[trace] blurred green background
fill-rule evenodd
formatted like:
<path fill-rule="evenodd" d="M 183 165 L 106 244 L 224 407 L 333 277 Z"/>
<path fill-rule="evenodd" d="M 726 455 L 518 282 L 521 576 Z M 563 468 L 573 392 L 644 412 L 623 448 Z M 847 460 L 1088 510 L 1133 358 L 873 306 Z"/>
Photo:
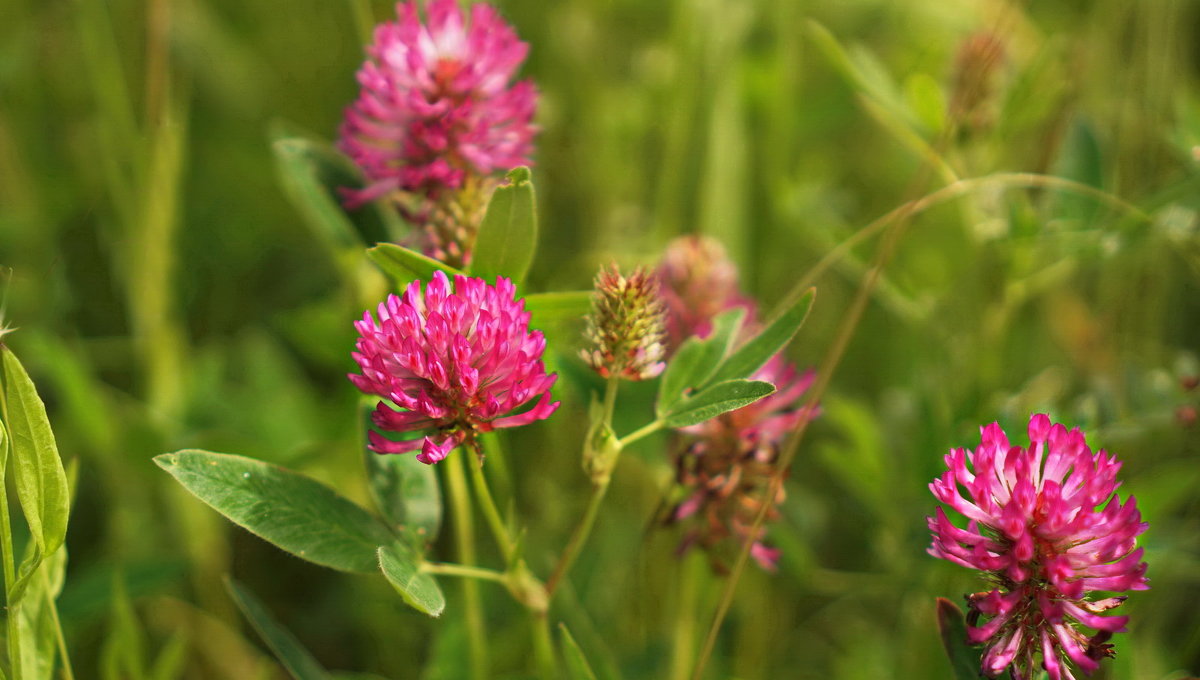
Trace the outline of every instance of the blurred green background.
<path fill-rule="evenodd" d="M 532 48 L 523 72 L 541 88 L 536 179 L 543 237 L 531 276 L 532 290 L 585 289 L 600 262 L 653 263 L 670 237 L 696 231 L 722 239 L 742 269 L 743 285 L 768 307 L 853 234 L 897 206 L 964 179 L 984 177 L 915 217 L 873 296 L 791 473 L 783 518 L 770 532 L 785 554 L 778 574 L 746 573 L 710 668 L 709 678 L 948 678 L 934 623 L 933 600 L 983 588 L 971 572 L 926 556 L 929 483 L 949 446 L 973 446 L 979 425 L 997 420 L 1019 441 L 1031 410 L 1048 410 L 1122 458 L 1125 485 L 1151 524 L 1143 538 L 1153 588 L 1126 603 L 1131 626 L 1101 677 L 1162 680 L 1200 673 L 1200 462 L 1195 409 L 1200 397 L 1180 382 L 1200 373 L 1200 97 L 1200 3 L 1190 0 L 1012 2 L 923 0 L 500 0 L 498 6 Z M 433 621 L 402 606 L 382 580 L 340 575 L 296 560 L 236 529 L 178 488 L 150 457 L 186 446 L 241 453 L 301 469 L 363 499 L 356 393 L 348 382 L 354 319 L 386 290 L 360 251 L 310 227 L 279 184 L 268 131 L 284 126 L 330 140 L 354 93 L 367 27 L 394 14 L 390 4 L 371 0 L 6 0 L 0 7 L 0 264 L 10 267 L 5 322 L 20 329 L 5 339 L 23 359 L 46 399 L 64 457 L 80 460 L 80 481 L 68 539 L 70 566 L 60 605 L 80 678 L 284 678 L 235 610 L 220 581 L 227 572 L 247 584 L 326 666 L 403 678 L 462 678 L 462 635 L 454 587 L 444 619 Z M 603 678 L 671 678 L 706 628 L 722 582 L 699 561 L 674 558 L 676 536 L 649 524 L 670 473 L 665 437 L 643 441 L 622 463 L 592 540 L 553 619 L 567 622 Z M 564 405 L 557 418 L 511 437 L 512 496 L 528 525 L 531 567 L 544 575 L 584 506 L 588 485 L 577 458 L 589 384 L 573 362 L 574 328 L 552 333 Z M 817 271 L 818 304 L 790 353 L 803 366 L 821 362 L 878 246 L 867 237 Z M 521 678 L 529 644 L 507 595 L 486 589 L 496 675 Z M 1103 192 L 1101 199 L 995 173 L 1050 173 Z M 962 69 L 977 45 L 996 45 L 987 74 Z"/>

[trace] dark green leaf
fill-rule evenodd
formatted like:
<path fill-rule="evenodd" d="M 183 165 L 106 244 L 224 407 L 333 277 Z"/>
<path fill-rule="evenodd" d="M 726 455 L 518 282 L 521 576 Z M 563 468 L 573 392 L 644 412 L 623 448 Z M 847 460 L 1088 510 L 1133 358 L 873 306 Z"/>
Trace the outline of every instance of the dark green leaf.
<path fill-rule="evenodd" d="M 565 624 L 560 623 L 559 627 L 562 640 L 561 644 L 570 680 L 597 680 L 596 674 L 592 670 L 579 646 L 571 635 Z"/>
<path fill-rule="evenodd" d="M 253 593 L 233 579 L 226 577 L 226 586 L 238 607 L 286 670 L 297 680 L 325 680 L 329 677 L 326 671 L 289 631 L 278 623 L 262 603 Z"/>
<path fill-rule="evenodd" d="M 656 412 L 660 417 L 669 412 L 685 395 L 687 391 L 703 388 L 722 364 L 736 336 L 746 312 L 745 308 L 735 308 L 722 313 L 713 319 L 713 329 L 707 338 L 702 339 L 694 336 L 687 339 L 672 358 L 663 374 L 656 403 Z"/>
<path fill-rule="evenodd" d="M 693 397 L 680 401 L 664 418 L 664 424 L 668 427 L 675 428 L 684 427 L 706 421 L 723 413 L 745 406 L 773 393 L 776 386 L 766 382 L 746 380 L 728 380 L 711 385 Z"/>
<path fill-rule="evenodd" d="M 414 546 L 419 549 L 436 539 L 440 528 L 442 513 L 442 501 L 436 473 L 432 466 L 421 463 L 412 455 L 378 454 L 363 447 L 371 496 L 385 519 L 399 533 L 407 533 L 414 538 Z M 369 414 L 374 402 L 363 401 L 363 411 L 366 427 L 370 427 Z"/>
<path fill-rule="evenodd" d="M 360 173 L 353 163 L 327 143 L 306 138 L 277 124 L 272 131 L 272 150 L 275 156 L 277 173 L 289 199 L 317 234 L 335 248 L 359 247 L 390 240 L 389 230 L 398 230 L 400 221 L 391 208 L 378 201 L 351 212 L 344 210 L 338 191 L 343 188 L 360 188 L 364 185 Z"/>
<path fill-rule="evenodd" d="M 496 188 L 490 200 L 475 243 L 470 270 L 471 275 L 492 282 L 496 275 L 506 276 L 519 286 L 532 264 L 537 245 L 537 226 L 536 201 L 530 171 L 527 167 L 517 167 L 507 174 L 508 184 Z"/>
<path fill-rule="evenodd" d="M 815 293 L 815 289 L 809 289 L 796 302 L 789 306 L 777 317 L 771 321 L 763 331 L 737 348 L 711 378 L 715 382 L 750 377 L 772 357 L 783 349 L 803 324 L 811 308 Z"/>
<path fill-rule="evenodd" d="M 981 676 L 980 653 L 968 644 L 963 613 L 956 605 L 944 598 L 937 598 L 937 619 L 942 641 L 950 661 L 955 680 L 978 680 Z"/>
<path fill-rule="evenodd" d="M 436 581 L 430 574 L 421 572 L 419 567 L 420 561 L 407 545 L 400 543 L 378 548 L 378 564 L 381 571 L 407 604 L 424 613 L 437 617 L 442 613 L 445 605 L 444 597 Z"/>
<path fill-rule="evenodd" d="M 0 344 L 0 351 L 3 355 L 4 411 L 12 454 L 12 463 L 17 494 L 37 550 L 21 563 L 18 576 L 9 593 L 10 602 L 19 601 L 21 593 L 43 559 L 54 552 L 62 545 L 66 535 L 70 499 L 67 478 L 46 413 L 44 405 L 27 373 L 11 350 Z"/>
<path fill-rule="evenodd" d="M 561 292 L 536 293 L 524 296 L 526 310 L 532 314 L 532 325 L 537 326 L 548 323 L 578 319 L 587 314 L 590 309 L 592 291 L 569 291 Z"/>
<path fill-rule="evenodd" d="M 449 278 L 464 272 L 408 248 L 388 243 L 382 243 L 366 250 L 368 257 L 390 278 L 394 281 L 398 288 L 402 288 L 415 279 L 428 282 L 436 271 L 444 271 Z"/>
<path fill-rule="evenodd" d="M 370 573 L 377 569 L 376 549 L 395 540 L 388 529 L 366 511 L 314 479 L 278 466 L 239 456 L 195 450 L 159 455 L 154 460 L 193 494 L 235 523 L 282 549 L 317 564 L 349 572 Z"/>

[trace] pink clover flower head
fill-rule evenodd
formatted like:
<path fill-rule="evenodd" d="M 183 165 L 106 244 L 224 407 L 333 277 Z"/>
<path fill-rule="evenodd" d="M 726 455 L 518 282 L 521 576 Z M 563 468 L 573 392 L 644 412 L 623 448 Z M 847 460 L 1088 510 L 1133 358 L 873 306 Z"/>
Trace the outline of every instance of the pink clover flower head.
<path fill-rule="evenodd" d="M 941 507 L 927 520 L 933 536 L 929 554 L 988 574 L 995 589 L 969 596 L 968 637 L 972 643 L 986 643 L 981 672 L 994 678 L 1008 668 L 1015 679 L 1030 679 L 1043 667 L 1051 680 L 1074 679 L 1072 664 L 1088 675 L 1097 669 L 1101 658 L 1115 654 L 1109 640 L 1113 633 L 1124 631 L 1128 617 L 1099 615 L 1123 602 L 1124 595 L 1088 599 L 1092 592 L 1118 593 L 1148 588 L 1142 548 L 1136 548 L 1136 539 L 1146 528 L 1132 496 L 1123 503 L 1116 494 L 1119 462 L 1103 450 L 1093 454 L 1080 430 L 1053 424 L 1045 414 L 1034 414 L 1028 423 L 1029 447 L 1012 446 L 997 423 L 982 428 L 981 444 L 973 451 L 957 448 L 944 457 L 949 470 L 929 485 L 936 499 L 969 520 L 965 529 L 955 526 Z M 1080 626 L 1097 631 L 1088 636 Z"/>
<path fill-rule="evenodd" d="M 362 89 L 356 102 L 346 110 L 338 146 L 364 171 L 368 185 L 360 191 L 346 191 L 348 207 L 355 207 L 399 190 L 432 193 L 461 187 L 468 175 L 488 175 L 530 163 L 536 92 L 530 80 L 509 84 L 529 49 L 489 3 L 473 4 L 468 21 L 455 0 L 428 0 L 425 24 L 420 21 L 416 0 L 397 4 L 398 20 L 379 24 L 357 77 Z"/>
<path fill-rule="evenodd" d="M 549 392 L 557 376 L 546 373 L 542 357 L 546 342 L 541 332 L 528 330 L 530 315 L 524 308 L 524 300 L 515 299 L 515 287 L 510 280 L 499 276 L 494 286 L 478 278 L 456 275 L 453 284 L 439 270 L 422 292 L 421 281 L 412 282 L 401 297 L 390 295 L 377 309 L 377 318 L 368 311 L 354 324 L 360 335 L 353 356 L 362 373 L 347 376 L 361 392 L 386 398 L 399 409 L 380 401 L 371 417 L 376 427 L 393 432 L 425 432 L 423 437 L 393 441 L 372 430 L 369 448 L 378 453 L 401 453 L 421 449 L 416 458 L 427 465 L 441 461 L 458 444 L 474 445 L 476 433 L 528 424 L 548 417 L 559 407 Z M 533 406 L 519 413 L 513 412 L 533 402 Z"/>

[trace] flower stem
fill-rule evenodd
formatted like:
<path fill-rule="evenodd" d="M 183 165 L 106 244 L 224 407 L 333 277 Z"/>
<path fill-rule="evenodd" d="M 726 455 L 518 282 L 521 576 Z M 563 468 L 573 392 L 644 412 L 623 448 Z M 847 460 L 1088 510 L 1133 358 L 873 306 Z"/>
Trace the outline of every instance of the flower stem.
<path fill-rule="evenodd" d="M 466 566 L 472 565 L 476 560 L 474 541 L 474 526 L 465 473 L 458 461 L 451 461 L 446 467 L 446 483 L 449 491 L 458 559 Z M 484 680 L 487 676 L 488 661 L 487 657 L 486 634 L 479 584 L 476 579 L 464 579 L 462 586 L 472 680 Z"/>
<path fill-rule="evenodd" d="M 535 657 L 542 680 L 559 680 L 558 665 L 554 651 L 548 621 L 548 616 L 546 612 L 530 612 L 531 630 Z"/>
<path fill-rule="evenodd" d="M 477 451 L 469 449 L 471 461 L 466 464 L 470 467 L 477 501 L 487 521 L 499 548 L 507 564 L 511 559 L 514 546 L 506 526 L 492 496 L 483 472 L 483 463 L 482 458 Z"/>
<path fill-rule="evenodd" d="M 432 574 L 448 576 L 454 576 L 469 579 L 485 580 L 505 583 L 505 574 L 496 570 L 459 564 L 426 562 L 421 565 L 421 571 Z"/>
<path fill-rule="evenodd" d="M 600 506 L 608 488 L 608 481 L 606 480 L 594 487 L 582 520 L 575 530 L 566 548 L 561 556 L 551 577 L 547 583 L 547 595 L 552 596 L 559 584 L 566 575 L 581 551 L 593 527 Z"/>
<path fill-rule="evenodd" d="M 5 593 L 11 593 L 14 577 L 13 551 L 9 510 L 7 494 L 2 487 L 6 475 L 0 475 L 0 560 L 3 566 Z M 8 652 L 10 663 L 10 669 L 14 678 L 21 678 L 20 632 L 18 623 L 19 605 L 8 605 L 6 615 Z M 7 459 L 7 450 L 3 454 Z"/>
<path fill-rule="evenodd" d="M 656 432 L 664 427 L 665 423 L 660 420 L 655 420 L 620 439 L 618 443 L 623 448 L 647 436 Z"/>
<path fill-rule="evenodd" d="M 43 581 L 47 608 L 54 626 L 57 647 L 62 660 L 62 667 L 61 671 L 63 680 L 74 680 L 73 669 L 70 660 L 60 619 L 57 610 L 57 605 L 50 593 L 49 577 L 45 569 L 40 569 Z"/>

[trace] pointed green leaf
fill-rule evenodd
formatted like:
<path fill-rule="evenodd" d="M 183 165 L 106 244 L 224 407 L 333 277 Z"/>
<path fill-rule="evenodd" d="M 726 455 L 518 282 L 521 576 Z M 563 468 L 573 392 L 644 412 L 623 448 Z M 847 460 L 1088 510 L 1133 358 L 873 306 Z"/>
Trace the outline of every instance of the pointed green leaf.
<path fill-rule="evenodd" d="M 437 538 L 442 518 L 442 502 L 437 476 L 432 466 L 421 463 L 412 455 L 379 454 L 363 447 L 364 460 L 367 471 L 369 489 L 377 508 L 396 532 L 411 535 L 414 539 L 414 547 L 420 550 Z M 373 401 L 364 400 L 362 410 L 366 428 L 370 427 L 370 412 L 374 405 Z"/>
<path fill-rule="evenodd" d="M 536 326 L 553 322 L 580 319 L 590 311 L 592 291 L 575 291 L 536 293 L 524 296 L 526 310 L 532 314 L 532 325 Z"/>
<path fill-rule="evenodd" d="M 420 571 L 420 561 L 408 546 L 402 543 L 395 544 L 378 548 L 378 560 L 379 568 L 405 602 L 417 610 L 435 617 L 441 614 L 445 606 L 444 596 L 434 578 L 429 574 Z"/>
<path fill-rule="evenodd" d="M 28 560 L 23 560 L 15 583 L 9 594 L 10 601 L 17 602 L 29 579 L 45 557 L 53 553 L 62 545 L 65 538 L 69 513 L 69 491 L 66 475 L 46 413 L 44 405 L 27 373 L 17 358 L 7 347 L 0 345 L 0 351 L 3 355 L 4 413 L 12 454 L 12 465 L 18 497 L 37 550 Z"/>
<path fill-rule="evenodd" d="M 687 339 L 672 358 L 664 372 L 660 383 L 655 412 L 661 417 L 670 411 L 685 395 L 687 390 L 694 390 L 704 387 L 722 364 L 730 349 L 746 313 L 745 308 L 735 308 L 722 313 L 713 319 L 713 329 L 707 338 L 702 339 L 694 336 Z"/>
<path fill-rule="evenodd" d="M 964 615 L 958 607 L 945 598 L 937 598 L 937 621 L 944 647 L 949 658 L 955 680 L 978 680 L 981 676 L 980 652 L 968 645 Z"/>
<path fill-rule="evenodd" d="M 363 184 L 361 173 L 352 162 L 326 142 L 309 139 L 282 125 L 274 125 L 272 132 L 272 151 L 275 157 L 277 174 L 288 198 L 318 235 L 334 248 L 358 247 L 392 239 L 388 231 L 400 230 L 402 223 L 391 207 L 377 201 L 353 211 L 345 211 L 338 191 L 343 188 L 361 188 Z"/>
<path fill-rule="evenodd" d="M 196 450 L 185 450 L 155 457 L 154 461 L 173 476 L 190 492 L 235 523 L 282 549 L 313 563 L 348 572 L 371 573 L 377 569 L 376 548 L 396 540 L 387 528 L 365 510 L 314 479 L 278 466 L 239 456 Z"/>
<path fill-rule="evenodd" d="M 414 280 L 428 282 L 436 271 L 443 271 L 450 278 L 464 272 L 413 250 L 390 243 L 382 243 L 366 250 L 367 256 L 401 289 Z"/>
<path fill-rule="evenodd" d="M 227 588 L 238 607 L 280 662 L 295 680 L 327 680 L 328 674 L 315 658 L 307 651 L 291 632 L 278 623 L 260 600 L 244 586 L 231 578 L 226 577 L 225 582 Z"/>
<path fill-rule="evenodd" d="M 803 324 L 812 306 L 816 289 L 810 289 L 793 304 L 788 307 L 777 317 L 771 321 L 763 331 L 737 348 L 710 379 L 716 382 L 750 377 L 786 346 Z"/>
<path fill-rule="evenodd" d="M 597 677 L 588 663 L 581 649 L 571 635 L 565 624 L 560 623 L 559 627 L 562 640 L 561 644 L 570 680 L 597 680 Z"/>
<path fill-rule="evenodd" d="M 26 677 L 36 680 L 52 680 L 57 655 L 56 634 L 57 630 L 51 609 L 63 586 L 66 562 L 66 546 L 59 548 L 53 555 L 42 561 L 30 580 L 24 599 L 16 609 L 18 638 L 22 671 Z M 27 559 L 32 555 L 36 547 L 31 541 L 26 548 Z"/>
<path fill-rule="evenodd" d="M 497 275 L 508 277 L 519 286 L 532 264 L 537 245 L 537 225 L 536 202 L 530 169 L 518 166 L 507 174 L 508 184 L 496 188 L 490 200 L 478 234 L 473 252 L 470 273 L 491 282 Z"/>
<path fill-rule="evenodd" d="M 745 406 L 773 393 L 776 387 L 768 382 L 745 380 L 728 380 L 711 385 L 693 397 L 682 400 L 662 419 L 667 427 L 676 428 L 697 424 L 729 411 Z"/>

